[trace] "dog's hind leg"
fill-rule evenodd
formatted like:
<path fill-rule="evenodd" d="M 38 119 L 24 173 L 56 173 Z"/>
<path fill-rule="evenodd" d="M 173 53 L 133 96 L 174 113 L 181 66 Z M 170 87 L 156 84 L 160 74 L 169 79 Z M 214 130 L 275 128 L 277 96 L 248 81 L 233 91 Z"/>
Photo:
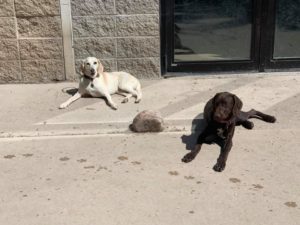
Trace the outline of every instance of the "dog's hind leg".
<path fill-rule="evenodd" d="M 130 93 L 129 94 L 125 94 L 125 97 L 122 101 L 122 103 L 127 103 L 129 100 L 133 95 Z"/>
<path fill-rule="evenodd" d="M 135 103 L 138 103 L 141 99 L 141 92 L 140 92 L 136 90 L 132 87 L 131 86 L 129 87 L 124 87 L 121 89 L 129 93 L 130 94 L 131 94 L 129 98 L 128 99 L 132 96 L 136 97 Z"/>
<path fill-rule="evenodd" d="M 256 118 L 262 120 L 266 122 L 273 123 L 276 121 L 276 118 L 273 116 L 266 114 L 263 113 L 259 111 L 252 109 L 249 111 L 245 113 L 248 115 L 248 118 Z"/>
<path fill-rule="evenodd" d="M 135 102 L 138 103 L 140 102 L 142 98 L 142 95 L 141 86 L 139 82 L 136 89 L 137 93 L 137 97 Z"/>

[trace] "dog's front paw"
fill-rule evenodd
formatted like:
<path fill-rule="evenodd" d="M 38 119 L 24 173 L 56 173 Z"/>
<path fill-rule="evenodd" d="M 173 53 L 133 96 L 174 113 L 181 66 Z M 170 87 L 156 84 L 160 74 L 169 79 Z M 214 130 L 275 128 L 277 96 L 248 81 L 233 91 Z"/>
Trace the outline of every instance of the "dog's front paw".
<path fill-rule="evenodd" d="M 111 107 L 113 110 L 117 110 L 118 108 L 116 104 L 112 104 L 114 105 L 111 105 Z"/>
<path fill-rule="evenodd" d="M 57 108 L 62 109 L 63 109 L 67 108 L 68 104 L 67 103 L 63 103 Z"/>
<path fill-rule="evenodd" d="M 194 154 L 191 152 L 187 154 L 182 158 L 182 162 L 187 163 L 191 162 L 195 157 L 195 154 Z"/>
<path fill-rule="evenodd" d="M 225 169 L 226 165 L 226 163 L 222 161 L 218 162 L 214 165 L 213 170 L 217 172 L 221 172 Z"/>

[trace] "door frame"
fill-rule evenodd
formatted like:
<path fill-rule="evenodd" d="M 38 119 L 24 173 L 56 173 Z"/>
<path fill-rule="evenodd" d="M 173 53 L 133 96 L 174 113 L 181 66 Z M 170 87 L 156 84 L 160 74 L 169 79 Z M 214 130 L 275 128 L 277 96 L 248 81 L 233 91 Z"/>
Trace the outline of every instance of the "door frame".
<path fill-rule="evenodd" d="M 276 0 L 253 0 L 252 9 L 253 13 L 251 43 L 250 60 L 207 61 L 197 62 L 178 62 L 174 63 L 173 35 L 174 33 L 174 0 L 169 1 L 160 1 L 161 5 L 161 61 L 162 75 L 166 75 L 167 73 L 186 72 L 195 72 L 199 73 L 204 72 L 215 72 L 228 71 L 232 72 L 243 71 L 256 71 L 261 72 L 268 71 L 281 70 L 291 68 L 300 68 L 300 59 L 273 59 L 275 27 Z"/>
<path fill-rule="evenodd" d="M 274 48 L 275 35 L 276 19 L 276 0 L 267 0 L 262 2 L 262 8 L 267 9 L 263 12 L 262 17 L 261 42 L 260 55 L 260 59 L 259 71 L 280 71 L 290 69 L 300 68 L 300 58 L 293 58 L 275 59 L 273 58 Z"/>

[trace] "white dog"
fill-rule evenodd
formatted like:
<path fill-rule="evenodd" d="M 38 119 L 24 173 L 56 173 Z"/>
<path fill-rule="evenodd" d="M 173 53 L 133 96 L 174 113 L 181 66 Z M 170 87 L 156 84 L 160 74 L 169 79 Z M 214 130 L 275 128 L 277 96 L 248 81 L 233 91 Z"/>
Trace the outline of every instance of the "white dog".
<path fill-rule="evenodd" d="M 79 86 L 78 92 L 73 96 L 65 102 L 58 107 L 61 109 L 65 108 L 73 102 L 85 95 L 96 97 L 105 97 L 112 108 L 116 110 L 118 106 L 112 101 L 111 94 L 117 93 L 125 96 L 122 103 L 128 102 L 129 98 L 133 96 L 136 98 L 135 102 L 137 103 L 141 101 L 142 95 L 140 82 L 134 77 L 128 73 L 124 72 L 109 72 L 111 73 L 104 72 L 103 66 L 97 58 L 93 57 L 86 58 L 81 66 L 81 71 L 83 76 L 80 77 Z"/>

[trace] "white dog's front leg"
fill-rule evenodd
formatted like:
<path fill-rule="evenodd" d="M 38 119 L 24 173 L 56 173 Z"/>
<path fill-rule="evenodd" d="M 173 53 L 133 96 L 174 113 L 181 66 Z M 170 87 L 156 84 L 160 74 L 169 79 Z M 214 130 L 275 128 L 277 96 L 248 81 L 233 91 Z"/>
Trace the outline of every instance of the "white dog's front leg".
<path fill-rule="evenodd" d="M 113 108 L 115 110 L 117 110 L 117 104 L 114 103 L 109 93 L 105 93 L 104 95 L 106 98 L 108 102 L 112 109 Z"/>
<path fill-rule="evenodd" d="M 81 94 L 78 92 L 75 94 L 65 102 L 60 105 L 59 108 L 59 109 L 63 109 L 70 105 L 71 103 L 79 99 L 80 97 L 81 99 Z"/>

